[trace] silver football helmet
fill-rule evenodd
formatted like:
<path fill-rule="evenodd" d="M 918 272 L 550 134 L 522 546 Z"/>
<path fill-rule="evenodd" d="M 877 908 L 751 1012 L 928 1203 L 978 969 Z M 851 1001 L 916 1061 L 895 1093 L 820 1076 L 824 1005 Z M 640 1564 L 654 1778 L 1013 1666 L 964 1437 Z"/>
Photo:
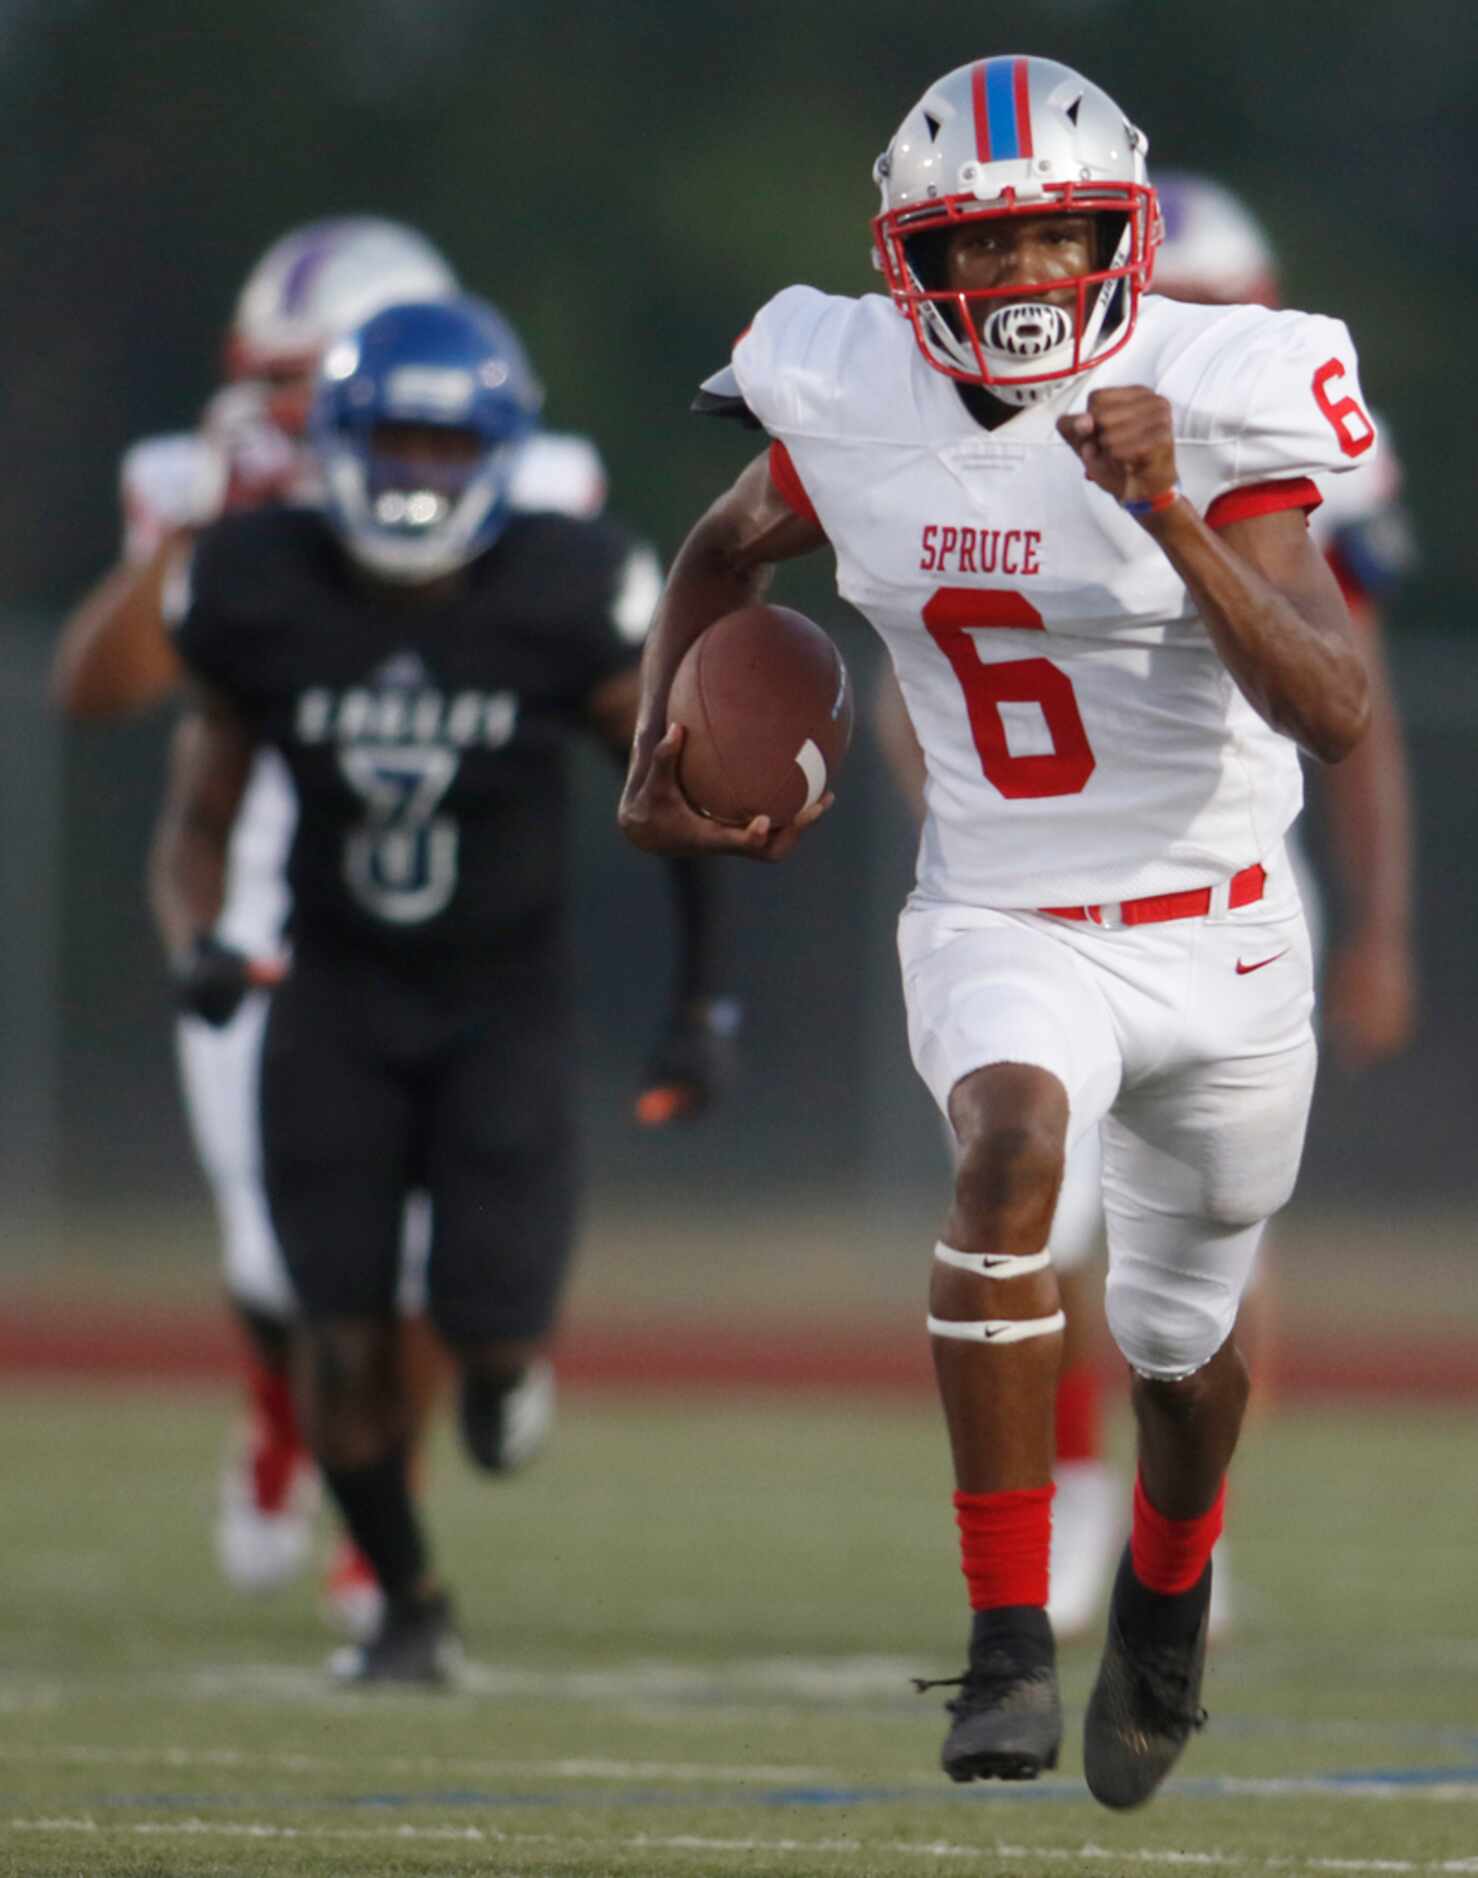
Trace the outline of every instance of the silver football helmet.
<path fill-rule="evenodd" d="M 1147 140 L 1103 91 L 1064 65 L 1037 57 L 999 55 L 962 66 L 934 83 L 908 114 L 873 170 L 882 200 L 873 228 L 878 263 L 929 364 L 953 378 L 987 387 L 1000 401 L 1023 407 L 1051 394 L 1057 383 L 1095 367 L 1125 344 L 1134 329 L 1160 233 L 1155 195 L 1146 177 Z M 1031 284 L 957 292 L 945 286 L 942 245 L 949 232 L 972 219 L 1053 215 L 1093 216 L 1099 238 L 1093 271 L 1038 284 L 1036 291 L 1075 289 L 1074 311 L 1033 296 Z"/>
<path fill-rule="evenodd" d="M 361 216 L 324 219 L 292 230 L 278 239 L 255 264 L 239 295 L 226 340 L 226 369 L 231 378 L 261 378 L 313 371 L 328 343 L 389 305 L 417 301 L 446 300 L 459 292 L 453 269 L 429 241 L 414 229 L 387 219 Z"/>
<path fill-rule="evenodd" d="M 1278 305 L 1278 265 L 1270 239 L 1249 209 L 1227 188 L 1211 179 L 1185 172 L 1156 169 L 1155 183 L 1163 217 L 1164 238 L 1156 257 L 1153 290 L 1173 299 L 1200 303 Z"/>

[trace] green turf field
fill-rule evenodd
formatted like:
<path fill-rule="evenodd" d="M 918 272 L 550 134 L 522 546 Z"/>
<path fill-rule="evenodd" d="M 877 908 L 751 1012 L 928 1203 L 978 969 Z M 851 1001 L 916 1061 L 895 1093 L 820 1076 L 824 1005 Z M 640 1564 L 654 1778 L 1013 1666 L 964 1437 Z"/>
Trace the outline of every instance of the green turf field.
<path fill-rule="evenodd" d="M 967 1622 L 953 1552 L 943 1448 L 932 1414 L 851 1401 L 828 1407 L 709 1401 L 661 1408 L 592 1397 L 568 1404 L 556 1449 L 522 1480 L 485 1487 L 443 1445 L 434 1463 L 430 1500 L 474 1660 L 467 1689 L 447 1696 L 342 1694 L 327 1690 L 318 1669 L 328 1644 L 307 1583 L 270 1602 L 243 1603 L 218 1586 L 208 1550 L 209 1499 L 226 1409 L 218 1396 L 57 1390 L 5 1393 L 0 1529 L 0 1871 L 38 1878 L 223 1874 L 724 1874 L 883 1878 L 933 1872 L 1045 1874 L 1478 1872 L 1478 1647 L 1472 1433 L 1462 1413 L 1392 1410 L 1268 1419 L 1250 1433 L 1234 1484 L 1230 1550 L 1242 1620 L 1207 1677 L 1212 1722 L 1155 1804 L 1127 1817 L 1096 1808 L 1081 1785 L 1076 1734 L 1095 1656 L 1085 1645 L 1063 1653 L 1069 1736 L 1063 1769 L 1038 1787 L 953 1789 L 936 1772 L 941 1697 L 913 1695 L 910 1674 L 955 1674 Z"/>

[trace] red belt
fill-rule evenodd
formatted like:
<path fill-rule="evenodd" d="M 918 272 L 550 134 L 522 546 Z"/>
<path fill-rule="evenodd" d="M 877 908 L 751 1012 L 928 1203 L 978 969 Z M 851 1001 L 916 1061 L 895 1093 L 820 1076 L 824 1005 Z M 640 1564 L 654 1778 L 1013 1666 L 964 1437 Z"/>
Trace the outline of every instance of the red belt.
<path fill-rule="evenodd" d="M 1059 918 L 1105 924 L 1105 913 L 1111 916 L 1110 922 L 1127 927 L 1206 915 L 1211 910 L 1213 888 L 1202 888 L 1142 898 L 1116 904 L 1041 908 L 1040 912 Z M 1233 876 L 1229 884 L 1227 903 L 1230 909 L 1258 902 L 1265 892 L 1266 874 L 1262 864 L 1253 864 Z"/>

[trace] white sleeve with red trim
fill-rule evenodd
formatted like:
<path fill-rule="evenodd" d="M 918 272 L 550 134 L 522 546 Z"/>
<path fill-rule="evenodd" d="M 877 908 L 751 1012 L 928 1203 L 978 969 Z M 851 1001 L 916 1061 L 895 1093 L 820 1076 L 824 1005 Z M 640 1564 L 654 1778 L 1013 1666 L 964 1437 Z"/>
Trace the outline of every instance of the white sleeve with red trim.
<path fill-rule="evenodd" d="M 1210 359 L 1195 355 L 1195 386 L 1178 386 L 1174 367 L 1164 390 L 1180 408 L 1179 430 L 1189 447 L 1181 454 L 1196 486 L 1188 491 L 1215 523 L 1287 505 L 1312 509 L 1321 498 L 1311 482 L 1371 462 L 1377 437 L 1361 396 L 1354 343 L 1342 321 L 1321 315 L 1246 309 L 1252 317 L 1230 318 Z M 1300 486 L 1279 491 L 1279 483 Z"/>
<path fill-rule="evenodd" d="M 891 302 L 876 295 L 859 299 L 828 295 L 806 285 L 786 287 L 762 308 L 734 346 L 731 378 L 751 415 L 771 437 L 770 472 L 776 488 L 794 512 L 819 528 L 822 524 L 788 447 L 788 440 L 865 441 L 892 431 L 895 400 L 907 401 L 907 372 L 896 383 L 866 380 L 867 396 L 857 399 L 858 361 L 897 351 L 904 333 Z"/>
<path fill-rule="evenodd" d="M 897 321 L 890 303 L 878 297 L 863 300 L 827 295 L 812 287 L 799 285 L 784 289 L 760 309 L 733 349 L 733 370 L 747 407 L 773 437 L 832 435 L 846 422 L 847 360 L 859 347 L 859 327 L 877 318 L 876 308 Z"/>

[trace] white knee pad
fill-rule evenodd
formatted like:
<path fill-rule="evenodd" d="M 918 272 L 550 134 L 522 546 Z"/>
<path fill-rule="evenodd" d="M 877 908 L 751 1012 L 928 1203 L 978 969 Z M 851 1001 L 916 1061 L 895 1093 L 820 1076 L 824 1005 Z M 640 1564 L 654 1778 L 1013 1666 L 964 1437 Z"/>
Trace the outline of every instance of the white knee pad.
<path fill-rule="evenodd" d="M 951 1340 L 998 1344 L 1014 1343 L 1062 1331 L 1066 1322 L 1065 1312 L 1059 1310 L 1051 1315 L 1030 1319 L 993 1319 L 965 1321 L 938 1318 L 931 1314 L 926 1319 L 929 1334 Z M 1047 1267 L 1052 1260 L 1049 1250 L 1021 1256 L 961 1253 L 939 1242 L 933 1251 L 937 1262 L 995 1280 L 1024 1276 Z"/>
<path fill-rule="evenodd" d="M 1183 1234 L 1177 1258 L 1167 1246 L 1163 1257 L 1136 1248 L 1112 1252 L 1106 1295 L 1107 1320 L 1117 1347 L 1137 1374 L 1155 1380 L 1180 1381 L 1208 1363 L 1231 1333 L 1265 1224 L 1218 1230 L 1202 1226 L 1196 1239 L 1183 1221 L 1178 1223 Z"/>

